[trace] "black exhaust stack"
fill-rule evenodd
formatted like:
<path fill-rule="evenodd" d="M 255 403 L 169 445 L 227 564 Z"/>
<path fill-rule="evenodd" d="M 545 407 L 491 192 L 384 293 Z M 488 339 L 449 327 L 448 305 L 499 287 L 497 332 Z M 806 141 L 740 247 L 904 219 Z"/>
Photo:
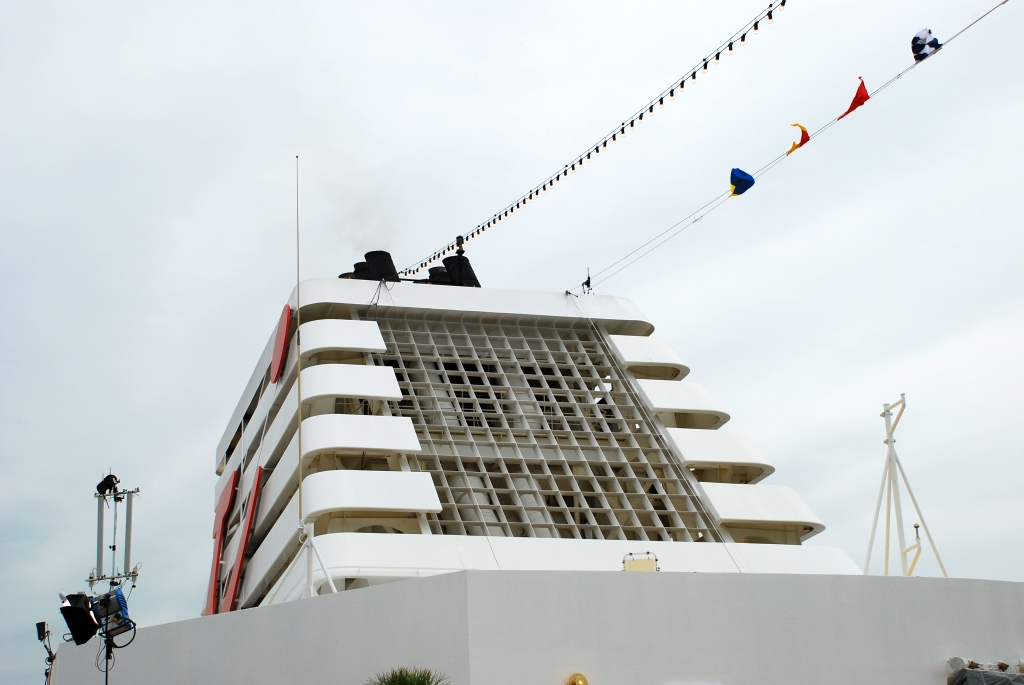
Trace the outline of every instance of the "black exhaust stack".
<path fill-rule="evenodd" d="M 467 287 L 482 287 L 476 276 L 468 259 L 464 255 L 464 251 L 463 247 L 464 243 L 463 238 L 458 236 L 456 242 L 458 248 L 456 255 L 445 258 L 442 261 L 450 279 L 452 285 Z"/>
<path fill-rule="evenodd" d="M 339 275 L 339 278 L 376 281 L 399 281 L 399 275 L 390 254 L 385 251 L 371 251 L 364 255 L 365 261 L 355 263 L 352 272 L 347 272 Z"/>
<path fill-rule="evenodd" d="M 415 282 L 443 285 L 480 288 L 481 285 L 468 259 L 464 256 L 464 239 L 460 236 L 456 238 L 457 253 L 442 260 L 444 265 L 430 268 L 428 278 Z M 372 251 L 365 254 L 365 261 L 354 263 L 353 271 L 340 274 L 339 278 L 362 280 L 396 282 L 401 280 L 390 253 L 383 251 Z"/>
<path fill-rule="evenodd" d="M 365 254 L 367 270 L 366 280 L 383 281 L 399 281 L 398 273 L 391 256 L 387 251 L 372 251 Z M 360 278 L 357 274 L 356 278 Z"/>

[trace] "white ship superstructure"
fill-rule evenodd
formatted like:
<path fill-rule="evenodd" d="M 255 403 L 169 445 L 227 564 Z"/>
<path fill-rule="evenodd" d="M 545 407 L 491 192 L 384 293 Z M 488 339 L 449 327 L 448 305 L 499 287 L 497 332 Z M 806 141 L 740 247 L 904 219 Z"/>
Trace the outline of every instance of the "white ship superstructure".
<path fill-rule="evenodd" d="M 298 598 L 308 586 L 305 564 L 296 561 L 300 543 L 299 467 L 303 469 L 301 521 L 311 522 L 322 562 L 315 565 L 313 584 L 319 593 L 326 590 L 328 573 L 339 591 L 405 578 L 469 569 L 621 570 L 624 555 L 652 553 L 663 572 L 721 571 L 857 573 L 855 564 L 840 550 L 799 545 L 825 527 L 793 489 L 761 482 L 775 470 L 746 435 L 724 428 L 730 416 L 703 385 L 689 379 L 689 368 L 631 302 L 619 298 L 337 278 L 301 283 L 302 456 L 297 428 L 298 360 L 294 293 L 255 370 L 217 450 L 218 548 L 215 552 L 216 602 L 208 598 L 208 613 L 230 607 L 231 573 L 245 564 L 236 604 L 241 608 Z M 252 492 L 258 496 L 250 532 L 245 522 Z"/>
<path fill-rule="evenodd" d="M 371 279 L 360 265 L 348 278 L 305 280 L 288 301 L 217 448 L 213 560 L 203 617 L 140 629 L 129 647 L 119 650 L 111 681 L 139 685 L 325 683 L 361 684 L 394 667 L 427 667 L 445 673 L 455 685 L 561 684 L 582 674 L 594 685 L 731 685 L 911 682 L 1011 683 L 1024 681 L 1024 584 L 977 580 L 865 576 L 842 550 L 802 543 L 825 527 L 794 490 L 766 482 L 775 469 L 749 438 L 728 428 L 730 416 L 631 302 L 616 297 L 495 290 L 442 284 L 475 280 L 435 270 L 428 284 Z M 64 644 L 53 667 L 53 684 L 101 682 L 94 644 Z"/>

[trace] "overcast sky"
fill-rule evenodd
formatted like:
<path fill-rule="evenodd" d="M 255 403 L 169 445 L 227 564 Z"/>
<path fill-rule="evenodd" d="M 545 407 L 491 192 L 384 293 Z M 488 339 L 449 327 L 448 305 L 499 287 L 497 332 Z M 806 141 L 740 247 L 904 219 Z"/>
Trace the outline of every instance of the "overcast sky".
<path fill-rule="evenodd" d="M 44 619 L 63 633 L 56 592 L 81 590 L 94 560 L 94 485 L 110 467 L 129 486 L 140 486 L 134 557 L 145 564 L 131 612 L 144 625 L 198 616 L 210 567 L 215 446 L 294 282 L 294 157 L 302 157 L 303 276 L 337 276 L 369 249 L 388 249 L 404 267 L 476 225 L 558 169 L 672 82 L 762 7 L 761 0 L 725 3 L 487 3 L 102 4 L 0 3 L 0 480 L 0 578 L 6 591 L 0 637 L 0 681 L 37 683 L 44 666 L 31 624 Z M 1011 2 L 758 181 L 755 187 L 596 290 L 633 299 L 733 417 L 728 428 L 745 431 L 778 469 L 768 482 L 795 487 L 828 527 L 809 544 L 842 547 L 862 564 L 884 456 L 881 405 L 906 393 L 909 406 L 897 432 L 899 453 L 951 576 L 1024 581 L 1022 458 L 1024 399 L 1024 239 L 1020 209 L 1024 85 L 1018 32 L 1024 4 Z M 791 0 L 783 14 L 598 160 L 470 246 L 469 255 L 484 287 L 564 291 L 725 190 L 732 166 L 754 171 L 790 146 L 797 121 L 814 130 L 847 108 L 861 75 L 872 90 L 911 63 L 910 38 L 924 26 L 944 40 L 989 8 L 995 0 L 846 3 Z M 938 573 L 927 551 L 919 572 Z"/>

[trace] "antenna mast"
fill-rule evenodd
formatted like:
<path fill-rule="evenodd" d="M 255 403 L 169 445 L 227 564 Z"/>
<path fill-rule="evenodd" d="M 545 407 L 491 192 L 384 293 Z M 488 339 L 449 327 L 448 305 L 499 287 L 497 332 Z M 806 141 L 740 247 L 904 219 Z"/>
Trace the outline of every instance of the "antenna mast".
<path fill-rule="evenodd" d="M 128 490 L 120 490 L 116 487 L 120 482 L 114 474 L 109 474 L 97 486 L 95 497 L 97 501 L 97 529 L 96 564 L 87 581 L 91 592 L 99 582 L 107 582 L 111 588 L 119 585 L 124 581 L 130 580 L 133 584 L 137 581 L 140 565 L 131 566 L 133 507 L 134 497 L 140 493 L 139 488 Z M 126 504 L 123 556 L 123 566 L 119 573 L 116 564 L 117 542 L 116 535 L 117 507 L 122 501 Z M 111 544 L 106 546 L 105 535 L 105 508 L 113 507 L 114 523 Z M 105 573 L 104 554 L 109 549 L 111 553 L 111 567 L 109 573 Z"/>
<path fill-rule="evenodd" d="M 905 394 L 901 394 L 901 400 L 892 404 L 884 404 L 881 416 L 885 420 L 887 454 L 880 488 L 876 505 L 863 573 L 868 574 L 874 541 L 884 492 L 886 500 L 884 566 L 884 575 L 889 575 L 890 535 L 892 526 L 891 513 L 895 514 L 895 525 L 900 553 L 902 575 L 908 576 L 912 575 L 920 556 L 922 548 L 918 530 L 918 524 L 914 524 L 915 532 L 915 540 L 909 547 L 905 541 L 899 482 L 901 478 L 916 512 L 943 576 L 948 576 L 898 457 L 895 448 L 894 433 L 906 407 Z M 892 420 L 892 410 L 899 406 L 895 421 Z M 913 559 L 907 561 L 913 551 Z"/>
<path fill-rule="evenodd" d="M 303 494 L 303 470 L 304 464 L 302 444 L 302 389 L 301 376 L 302 372 L 301 357 L 301 298 L 300 253 L 299 174 L 299 157 L 296 155 L 296 333 L 297 413 L 298 469 L 298 498 L 300 539 L 306 552 L 307 587 L 308 597 L 316 594 L 313 582 L 313 561 L 316 550 L 313 545 L 314 523 L 304 521 Z M 302 554 L 302 547 L 298 554 Z"/>

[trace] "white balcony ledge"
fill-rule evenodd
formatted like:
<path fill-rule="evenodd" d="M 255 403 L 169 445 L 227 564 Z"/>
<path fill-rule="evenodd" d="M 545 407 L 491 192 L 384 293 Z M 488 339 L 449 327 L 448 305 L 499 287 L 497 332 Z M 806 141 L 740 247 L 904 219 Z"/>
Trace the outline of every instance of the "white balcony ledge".
<path fill-rule="evenodd" d="M 307 521 L 311 521 L 326 513 L 342 511 L 438 513 L 442 507 L 430 474 L 423 472 L 335 470 L 311 474 L 303 480 L 303 493 L 304 515 Z"/>
<path fill-rule="evenodd" d="M 731 418 L 708 391 L 701 385 L 695 382 L 643 379 L 638 379 L 636 384 L 646 405 L 660 417 L 668 427 L 708 429 L 717 429 Z"/>
<path fill-rule="evenodd" d="M 711 505 L 721 522 L 727 526 L 773 529 L 791 525 L 800 527 L 800 539 L 804 540 L 823 531 L 825 527 L 823 523 L 793 489 L 783 486 L 721 483 L 701 483 Z"/>
<path fill-rule="evenodd" d="M 745 478 L 748 484 L 757 483 L 776 471 L 752 441 L 743 433 L 723 430 L 719 431 L 679 428 L 667 428 L 667 435 L 670 442 L 686 466 L 699 472 L 717 470 L 722 471 L 735 478 Z M 723 482 L 736 482 L 722 477 L 714 477 L 708 472 L 707 479 L 698 476 L 698 480 L 709 480 Z"/>
<path fill-rule="evenodd" d="M 324 414 L 303 419 L 301 426 L 303 459 L 329 452 L 364 452 L 376 454 L 417 453 L 422 450 L 412 421 L 408 417 L 337 414 Z"/>
<path fill-rule="evenodd" d="M 303 358 L 329 351 L 366 352 L 385 352 L 386 348 L 378 324 L 373 321 L 338 319 L 323 319 L 302 324 L 300 328 Z"/>
<path fill-rule="evenodd" d="M 860 575 L 860 570 L 843 550 L 813 546 L 762 545 L 679 542 L 519 538 L 497 538 L 481 536 L 353 533 L 329 533 L 315 538 L 328 572 L 340 590 L 347 586 L 345 580 L 364 579 L 371 584 L 473 569 L 512 571 L 577 571 L 621 573 L 623 556 L 630 553 L 652 552 L 656 555 L 662 573 L 760 573 L 839 574 Z M 297 599 L 306 586 L 304 561 L 300 560 L 275 583 L 281 588 L 270 591 L 262 604 L 269 604 L 269 595 L 276 591 L 275 604 Z M 318 563 L 314 563 L 313 585 L 327 593 L 326 576 Z"/>
<path fill-rule="evenodd" d="M 303 404 L 307 405 L 321 398 L 336 397 L 385 400 L 401 400 L 402 396 L 396 377 L 392 368 L 384 366 L 372 366 L 348 364 L 322 364 L 302 370 L 302 386 Z"/>
<path fill-rule="evenodd" d="M 679 380 L 687 376 L 690 370 L 666 342 L 658 338 L 639 336 L 608 335 L 612 351 L 620 363 L 626 367 L 637 379 Z"/>

